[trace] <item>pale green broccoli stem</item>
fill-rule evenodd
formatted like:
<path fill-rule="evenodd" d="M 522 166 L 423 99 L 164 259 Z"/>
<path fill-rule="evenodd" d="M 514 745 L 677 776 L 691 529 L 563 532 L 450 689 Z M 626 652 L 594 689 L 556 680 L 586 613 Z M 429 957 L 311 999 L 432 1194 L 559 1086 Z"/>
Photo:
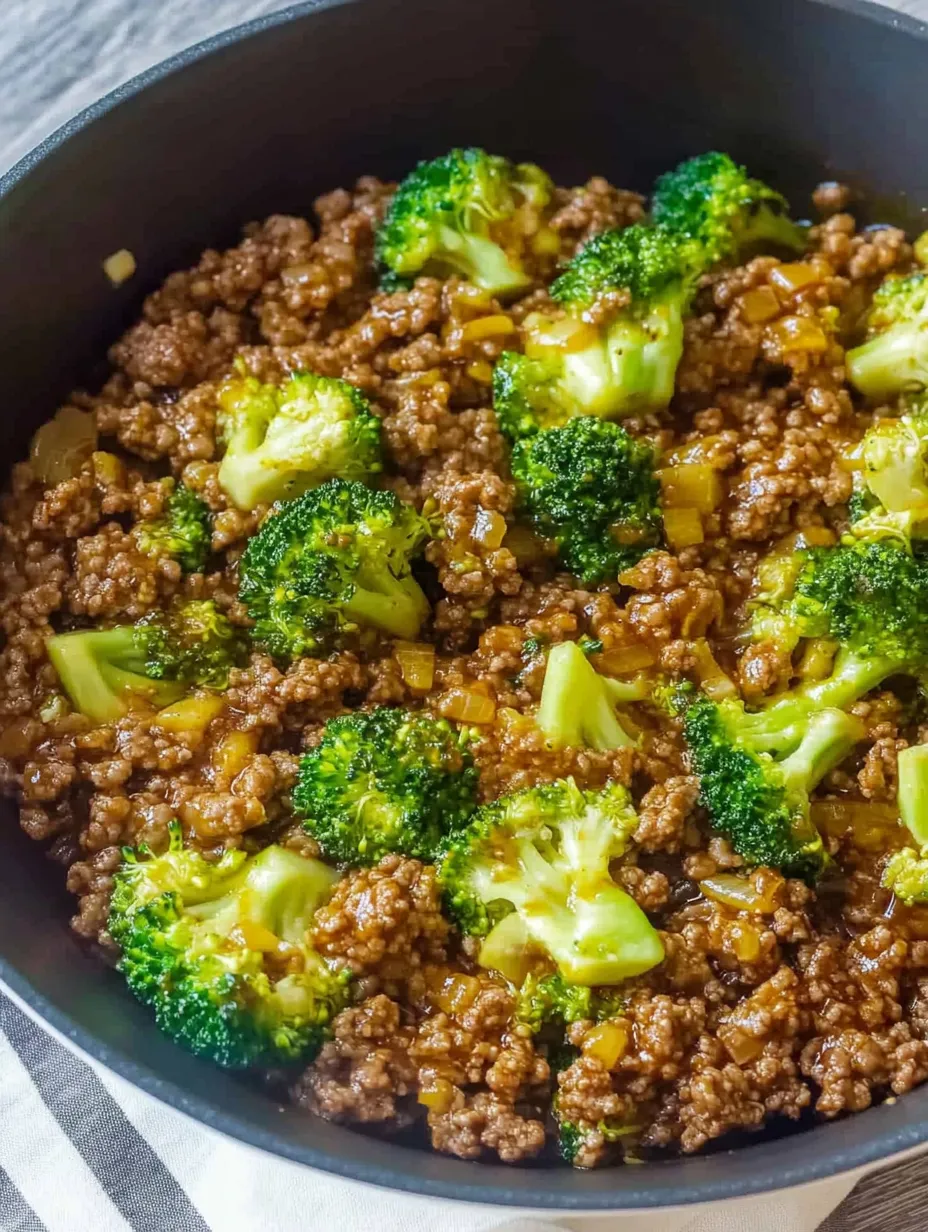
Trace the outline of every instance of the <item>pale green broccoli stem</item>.
<path fill-rule="evenodd" d="M 901 820 L 921 849 L 928 848 L 928 743 L 905 748 L 898 755 L 898 776 L 897 801 Z"/>
<path fill-rule="evenodd" d="M 645 694 L 639 682 L 623 683 L 599 675 L 576 642 L 563 642 L 552 648 L 548 657 L 541 699 L 536 718 L 537 725 L 555 747 L 571 746 L 592 748 L 601 751 L 633 746 L 635 742 L 622 727 L 615 713 L 615 705 L 639 699 Z"/>
<path fill-rule="evenodd" d="M 894 326 L 862 345 L 849 351 L 845 357 L 849 380 L 865 396 L 876 398 L 890 396 L 912 387 L 925 387 L 928 383 L 928 318 Z"/>
<path fill-rule="evenodd" d="M 440 229 L 440 243 L 435 259 L 458 271 L 463 277 L 492 294 L 503 294 L 515 292 L 529 285 L 530 279 L 521 271 L 513 267 L 505 253 L 496 243 L 482 236 L 457 231 L 447 226 Z"/>
<path fill-rule="evenodd" d="M 805 224 L 794 222 L 786 213 L 772 209 L 769 205 L 762 204 L 752 215 L 738 237 L 739 248 L 746 248 L 750 246 L 771 244 L 782 248 L 801 251 L 807 246 L 809 226 Z"/>
<path fill-rule="evenodd" d="M 756 717 L 758 725 L 772 732 L 800 722 L 804 715 L 823 709 L 844 709 L 874 688 L 893 673 L 904 669 L 905 663 L 888 656 L 864 657 L 843 649 L 838 653 L 832 673 L 823 680 L 801 686 L 779 701 L 774 698 L 768 707 L 756 716 L 748 716 L 749 720 Z"/>
<path fill-rule="evenodd" d="M 676 372 L 683 350 L 684 337 L 682 297 L 678 287 L 673 292 L 653 303 L 645 314 L 637 319 L 620 318 L 608 331 L 606 344 L 615 375 L 615 382 L 621 394 L 621 404 L 616 410 L 627 413 L 640 409 L 659 409 L 668 405 L 674 393 Z"/>
<path fill-rule="evenodd" d="M 48 655 L 72 703 L 80 713 L 98 723 L 115 722 L 129 712 L 134 701 L 161 708 L 183 696 L 186 687 L 176 682 L 151 679 L 144 675 L 144 662 L 138 652 L 133 626 L 122 626 L 109 630 L 82 631 L 50 637 L 46 644 Z"/>
<path fill-rule="evenodd" d="M 380 569 L 362 565 L 356 576 L 353 593 L 341 606 L 345 615 L 365 626 L 372 626 L 401 639 L 414 641 L 430 608 L 426 597 L 412 575 L 397 579 L 386 567 Z"/>
<path fill-rule="evenodd" d="M 840 710 L 826 709 L 811 716 L 807 724 L 804 737 L 796 750 L 777 764 L 787 793 L 805 796 L 814 789 L 825 775 L 842 761 L 854 744 L 863 738 L 865 731 L 860 721 Z"/>

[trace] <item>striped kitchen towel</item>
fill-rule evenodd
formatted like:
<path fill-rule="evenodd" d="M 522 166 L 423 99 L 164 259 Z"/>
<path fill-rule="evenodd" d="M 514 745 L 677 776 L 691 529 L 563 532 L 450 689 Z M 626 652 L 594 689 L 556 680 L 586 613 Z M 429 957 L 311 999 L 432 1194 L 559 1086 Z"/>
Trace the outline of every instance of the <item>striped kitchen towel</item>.
<path fill-rule="evenodd" d="M 413 1197 L 348 1182 L 271 1157 L 206 1130 L 63 1045 L 36 1022 L 16 1000 L 0 991 L 0 1232 L 250 1232 L 548 1232 L 577 1229 L 647 1232 L 811 1232 L 848 1190 L 852 1181 L 744 1202 L 645 1216 L 572 1217 L 546 1222 L 509 1216 L 500 1210 Z"/>

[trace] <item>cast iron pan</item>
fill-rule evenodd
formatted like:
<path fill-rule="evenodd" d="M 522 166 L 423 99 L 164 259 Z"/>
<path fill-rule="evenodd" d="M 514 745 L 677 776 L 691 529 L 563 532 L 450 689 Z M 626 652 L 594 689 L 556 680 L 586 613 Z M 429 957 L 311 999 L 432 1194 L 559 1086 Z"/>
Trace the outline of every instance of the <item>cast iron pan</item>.
<path fill-rule="evenodd" d="M 912 226 L 928 203 L 928 27 L 855 0 L 431 0 L 348 0 L 342 3 L 303 4 L 215 38 L 140 76 L 61 129 L 0 182 L 0 393 L 5 458 L 21 457 L 31 433 L 75 381 L 93 379 L 92 362 L 137 314 L 142 296 L 170 271 L 195 260 L 202 248 L 234 242 L 240 223 L 275 212 L 306 213 L 315 194 L 366 173 L 399 176 L 419 157 L 467 143 L 542 163 L 560 183 L 578 182 L 596 170 L 620 185 L 643 189 L 681 157 L 709 148 L 726 149 L 803 203 L 819 178 L 843 177 L 880 193 L 871 199 L 872 219 L 906 216 Z M 92 1056 L 152 1095 L 220 1131 L 277 1155 L 381 1186 L 479 1202 L 562 1208 L 650 1207 L 723 1198 L 805 1182 L 883 1158 L 928 1139 L 928 1087 L 855 1117 L 695 1158 L 594 1172 L 470 1164 L 362 1135 L 278 1106 L 261 1091 L 186 1055 L 163 1039 L 113 974 L 84 953 L 67 929 L 68 904 L 59 873 L 21 833 L 8 803 L 0 832 L 0 976 L 44 1019 Z M 136 254 L 139 274 L 115 292 L 101 272 L 101 259 L 122 246 Z"/>

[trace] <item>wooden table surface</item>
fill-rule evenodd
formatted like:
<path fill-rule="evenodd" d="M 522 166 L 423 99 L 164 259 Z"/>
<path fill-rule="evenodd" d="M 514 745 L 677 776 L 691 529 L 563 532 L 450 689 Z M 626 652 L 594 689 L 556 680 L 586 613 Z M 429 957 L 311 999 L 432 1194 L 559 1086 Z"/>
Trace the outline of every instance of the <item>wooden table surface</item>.
<path fill-rule="evenodd" d="M 68 117 L 127 78 L 189 44 L 235 23 L 286 7 L 282 0 L 1 0 L 0 7 L 0 165 L 1 172 Z M 928 1226 L 928 1163 L 914 1160 L 865 1179 L 821 1227 L 819 1232 L 923 1232 Z M 928 0 L 891 0 L 891 8 L 928 19 Z"/>

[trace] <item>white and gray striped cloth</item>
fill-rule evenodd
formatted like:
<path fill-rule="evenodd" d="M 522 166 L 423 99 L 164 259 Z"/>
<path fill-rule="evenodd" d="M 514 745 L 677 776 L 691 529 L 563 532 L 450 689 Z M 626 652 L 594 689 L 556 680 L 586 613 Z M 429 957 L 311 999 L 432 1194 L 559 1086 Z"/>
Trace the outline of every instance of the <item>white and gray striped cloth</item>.
<path fill-rule="evenodd" d="M 504 1210 L 423 1199 L 344 1181 L 267 1155 L 209 1131 L 79 1055 L 41 1027 L 18 1001 L 0 991 L 0 1232 L 252 1232 L 435 1232 L 553 1232 L 577 1229 L 623 1232 L 813 1232 L 853 1186 L 853 1178 L 742 1202 L 643 1215 L 557 1218 L 557 1222 L 511 1215 Z M 846 1221 L 839 1214 L 822 1226 L 821 1232 L 873 1232 L 884 1223 Z"/>

